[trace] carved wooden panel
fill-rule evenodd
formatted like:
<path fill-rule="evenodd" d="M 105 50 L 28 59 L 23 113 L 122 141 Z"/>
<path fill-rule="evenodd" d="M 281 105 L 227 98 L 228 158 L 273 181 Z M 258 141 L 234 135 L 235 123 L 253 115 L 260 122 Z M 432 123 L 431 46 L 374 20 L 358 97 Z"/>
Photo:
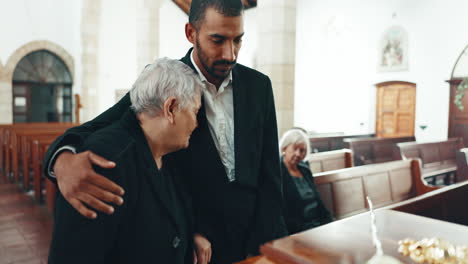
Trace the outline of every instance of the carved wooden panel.
<path fill-rule="evenodd" d="M 376 117 L 376 133 L 377 137 L 397 137 L 414 136 L 415 105 L 416 91 L 415 84 L 406 82 L 384 82 L 386 83 L 377 84 L 377 94 Z"/>

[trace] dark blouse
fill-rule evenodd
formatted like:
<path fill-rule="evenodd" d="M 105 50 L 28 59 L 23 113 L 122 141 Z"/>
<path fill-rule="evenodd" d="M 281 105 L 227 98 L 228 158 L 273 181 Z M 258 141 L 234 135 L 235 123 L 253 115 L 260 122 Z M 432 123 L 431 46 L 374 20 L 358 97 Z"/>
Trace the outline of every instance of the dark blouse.
<path fill-rule="evenodd" d="M 291 234 L 307 230 L 331 222 L 332 218 L 329 212 L 325 207 L 316 188 L 312 175 L 312 173 L 305 163 L 299 163 L 298 168 L 303 177 L 297 177 L 291 176 L 287 168 L 281 158 L 281 168 L 283 181 L 284 203 L 284 214 L 289 233 Z"/>

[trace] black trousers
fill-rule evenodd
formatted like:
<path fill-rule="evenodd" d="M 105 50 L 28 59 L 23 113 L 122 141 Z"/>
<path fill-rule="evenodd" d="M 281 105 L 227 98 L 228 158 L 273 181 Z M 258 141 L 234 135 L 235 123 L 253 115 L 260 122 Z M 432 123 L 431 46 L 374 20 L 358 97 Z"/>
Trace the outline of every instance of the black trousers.
<path fill-rule="evenodd" d="M 212 264 L 230 264 L 234 262 L 238 262 L 244 260 L 248 254 L 247 249 L 247 242 L 249 238 L 249 229 L 254 221 L 255 215 L 256 194 L 252 189 L 239 186 L 235 181 L 222 186 L 223 207 L 225 210 L 222 215 L 214 216 L 211 220 L 216 219 L 214 226 L 216 230 L 215 236 L 211 242 L 212 248 Z"/>
<path fill-rule="evenodd" d="M 212 255 L 211 264 L 230 264 L 236 262 L 242 261 L 247 257 L 246 246 L 246 242 L 248 238 L 248 232 L 245 230 L 233 227 L 229 227 L 232 229 L 225 233 L 227 234 L 222 238 L 218 237 L 217 241 L 213 241 L 212 246 Z"/>

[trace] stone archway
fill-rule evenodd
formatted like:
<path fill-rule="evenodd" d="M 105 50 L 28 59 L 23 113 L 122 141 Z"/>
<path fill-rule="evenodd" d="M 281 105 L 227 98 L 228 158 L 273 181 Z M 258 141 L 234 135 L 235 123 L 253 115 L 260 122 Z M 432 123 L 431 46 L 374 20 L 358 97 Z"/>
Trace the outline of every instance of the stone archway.
<path fill-rule="evenodd" d="M 40 50 L 46 50 L 53 53 L 61 59 L 65 63 L 69 70 L 72 76 L 72 79 L 74 79 L 74 62 L 73 58 L 65 49 L 58 45 L 52 42 L 45 40 L 41 40 L 39 41 L 33 41 L 26 44 L 19 48 L 11 55 L 6 64 L 5 67 L 6 80 L 11 82 L 13 77 L 13 73 L 18 63 L 23 57 L 32 52 Z"/>
<path fill-rule="evenodd" d="M 451 79 L 452 80 L 456 79 L 460 79 L 468 77 L 468 44 L 463 50 L 457 59 L 455 65 L 452 70 Z"/>
<path fill-rule="evenodd" d="M 8 60 L 3 68 L 0 68 L 0 94 L 10 96 L 0 96 L 0 112 L 3 112 L 0 116 L 0 123 L 13 123 L 12 94 L 13 73 L 17 65 L 22 58 L 32 52 L 40 50 L 46 50 L 53 53 L 61 59 L 67 66 L 71 74 L 73 81 L 75 78 L 75 70 L 73 57 L 62 47 L 50 41 L 44 40 L 36 40 L 28 43 L 15 50 Z"/>

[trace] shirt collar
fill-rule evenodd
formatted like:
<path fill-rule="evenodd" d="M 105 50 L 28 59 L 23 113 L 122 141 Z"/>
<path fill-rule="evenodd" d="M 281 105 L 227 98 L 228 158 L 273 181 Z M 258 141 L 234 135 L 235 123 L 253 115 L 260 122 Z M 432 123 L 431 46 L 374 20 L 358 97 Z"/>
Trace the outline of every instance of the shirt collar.
<path fill-rule="evenodd" d="M 193 56 L 193 49 L 190 55 L 190 58 L 193 65 L 195 69 L 198 74 L 201 81 L 204 82 L 209 82 L 203 74 L 195 62 Z M 231 71 L 227 77 L 225 79 L 220 86 L 221 87 L 227 86 L 232 80 L 232 69 Z"/>

